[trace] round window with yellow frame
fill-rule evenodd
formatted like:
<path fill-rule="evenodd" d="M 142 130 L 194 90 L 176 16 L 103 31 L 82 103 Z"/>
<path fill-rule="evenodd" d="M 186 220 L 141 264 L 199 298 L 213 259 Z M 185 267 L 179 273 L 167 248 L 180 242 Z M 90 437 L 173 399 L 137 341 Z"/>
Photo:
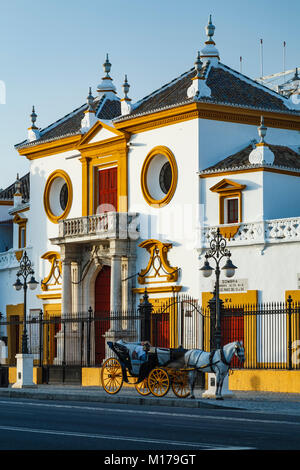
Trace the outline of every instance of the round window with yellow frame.
<path fill-rule="evenodd" d="M 73 193 L 72 185 L 71 180 L 69 176 L 65 171 L 61 170 L 55 170 L 48 178 L 45 186 L 44 195 L 44 205 L 45 211 L 49 220 L 54 223 L 58 223 L 62 219 L 66 218 L 70 211 L 72 205 Z"/>
<path fill-rule="evenodd" d="M 168 204 L 174 195 L 177 185 L 178 172 L 175 158 L 170 149 L 164 146 L 157 146 L 150 151 L 146 157 L 142 168 L 141 177 L 141 186 L 143 195 L 148 204 L 154 207 L 162 207 Z"/>

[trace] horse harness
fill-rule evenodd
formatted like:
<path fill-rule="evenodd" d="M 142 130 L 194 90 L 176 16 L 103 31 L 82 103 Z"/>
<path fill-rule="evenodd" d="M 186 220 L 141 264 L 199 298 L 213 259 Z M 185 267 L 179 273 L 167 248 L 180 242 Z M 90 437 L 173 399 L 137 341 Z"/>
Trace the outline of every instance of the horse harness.
<path fill-rule="evenodd" d="M 211 351 L 209 357 L 209 363 L 205 365 L 200 367 L 199 369 L 205 368 L 206 367 L 210 367 L 211 371 L 214 372 L 213 367 L 215 365 L 219 362 L 220 362 L 220 360 L 218 360 L 215 362 L 213 362 L 213 359 L 215 354 L 217 350 L 215 349 Z M 220 355 L 221 362 L 222 362 L 229 367 L 230 367 L 230 362 L 229 362 L 226 360 L 223 348 L 221 348 L 220 351 Z M 203 351 L 201 351 L 198 357 L 196 362 L 197 362 L 199 358 Z"/>

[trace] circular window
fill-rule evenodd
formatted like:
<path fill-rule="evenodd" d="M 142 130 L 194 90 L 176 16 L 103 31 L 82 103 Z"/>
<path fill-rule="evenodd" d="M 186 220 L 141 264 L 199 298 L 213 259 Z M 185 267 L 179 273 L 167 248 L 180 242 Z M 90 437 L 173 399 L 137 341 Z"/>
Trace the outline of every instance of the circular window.
<path fill-rule="evenodd" d="M 46 213 L 48 217 L 52 222 L 57 223 L 68 215 L 72 204 L 72 186 L 71 181 L 69 177 L 65 172 L 61 170 L 57 170 L 50 175 L 46 183 L 44 194 L 44 205 Z"/>
<path fill-rule="evenodd" d="M 62 187 L 61 186 L 60 195 L 60 203 L 61 209 L 64 211 L 66 209 L 68 201 L 68 188 L 67 183 L 64 183 Z"/>
<path fill-rule="evenodd" d="M 148 204 L 155 207 L 161 207 L 169 203 L 173 196 L 177 185 L 177 166 L 173 153 L 166 147 L 159 146 L 153 149 L 147 156 L 143 165 L 141 179 L 142 192 Z"/>
<path fill-rule="evenodd" d="M 172 181 L 172 170 L 169 161 L 162 166 L 159 177 L 159 182 L 161 190 L 166 194 L 167 194 L 170 189 Z"/>

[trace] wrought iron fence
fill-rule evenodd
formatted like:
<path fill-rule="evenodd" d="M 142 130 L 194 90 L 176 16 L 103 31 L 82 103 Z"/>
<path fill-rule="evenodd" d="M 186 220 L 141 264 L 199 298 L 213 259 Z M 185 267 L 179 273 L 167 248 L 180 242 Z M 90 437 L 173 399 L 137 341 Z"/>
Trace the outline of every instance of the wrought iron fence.
<path fill-rule="evenodd" d="M 140 341 L 148 338 L 153 346 L 162 347 L 183 347 L 187 349 L 199 348 L 209 351 L 213 348 L 214 326 L 214 311 L 207 308 L 201 308 L 197 301 L 187 296 L 175 296 L 166 302 L 154 305 L 147 311 L 142 310 L 115 312 L 95 312 L 91 309 L 87 312 L 49 317 L 44 317 L 41 312 L 33 318 L 29 316 L 27 326 L 29 352 L 33 354 L 36 365 L 55 365 L 88 367 L 101 365 L 104 359 L 112 354 L 107 345 L 107 341 L 115 341 L 119 339 L 130 341 Z M 256 305 L 238 305 L 228 308 L 223 306 L 221 318 L 222 345 L 235 340 L 244 341 L 246 360 L 242 366 L 246 369 L 300 369 L 300 303 L 294 303 L 290 297 L 286 303 L 275 303 Z M 17 317 L 0 320 L 0 364 L 15 365 L 15 355 L 21 351 L 21 339 L 23 328 L 23 321 Z M 231 366 L 241 367 L 235 358 Z"/>
<path fill-rule="evenodd" d="M 223 344 L 236 340 L 243 341 L 246 355 L 246 360 L 243 367 L 249 369 L 300 369 L 300 304 L 289 298 L 286 303 L 268 303 L 256 305 L 238 305 L 233 308 L 223 309 L 222 322 L 222 340 Z M 234 364 L 238 365 L 236 358 Z"/>

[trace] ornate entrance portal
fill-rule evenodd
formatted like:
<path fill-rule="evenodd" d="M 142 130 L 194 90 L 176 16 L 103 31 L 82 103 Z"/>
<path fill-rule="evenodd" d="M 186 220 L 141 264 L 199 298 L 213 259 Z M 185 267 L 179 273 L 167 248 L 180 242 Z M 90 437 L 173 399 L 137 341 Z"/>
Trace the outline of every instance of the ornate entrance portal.
<path fill-rule="evenodd" d="M 105 357 L 105 339 L 104 335 L 110 328 L 110 294 L 111 274 L 111 270 L 110 266 L 104 266 L 98 274 L 95 283 L 95 364 L 100 364 Z"/>

